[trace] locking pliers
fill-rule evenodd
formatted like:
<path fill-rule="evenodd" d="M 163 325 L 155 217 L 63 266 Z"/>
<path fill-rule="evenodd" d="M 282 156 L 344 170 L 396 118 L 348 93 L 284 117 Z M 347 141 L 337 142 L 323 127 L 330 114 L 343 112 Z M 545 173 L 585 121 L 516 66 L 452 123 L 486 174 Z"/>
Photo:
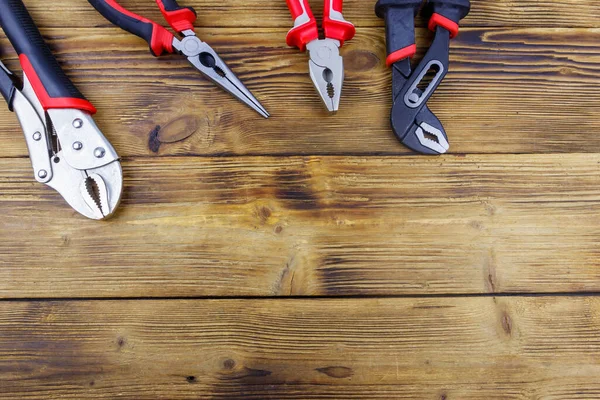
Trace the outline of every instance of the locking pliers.
<path fill-rule="evenodd" d="M 96 111 L 66 76 L 51 53 L 21 0 L 0 0 L 0 24 L 18 54 L 23 71 L 22 83 L 0 61 L 0 92 L 8 104 L 9 110 L 15 112 L 23 130 L 36 180 L 51 187 L 59 193 L 74 210 L 91 219 L 103 219 L 112 215 L 120 202 L 123 183 L 121 165 L 117 153 L 96 125 L 91 115 Z"/>

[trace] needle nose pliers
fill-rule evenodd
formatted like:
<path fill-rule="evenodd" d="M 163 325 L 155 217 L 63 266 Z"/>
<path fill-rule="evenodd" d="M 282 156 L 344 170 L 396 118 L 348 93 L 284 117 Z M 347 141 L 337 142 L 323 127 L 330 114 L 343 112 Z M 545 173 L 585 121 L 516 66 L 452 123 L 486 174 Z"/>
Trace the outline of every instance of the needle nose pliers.
<path fill-rule="evenodd" d="M 286 41 L 288 45 L 297 47 L 302 51 L 308 50 L 310 55 L 309 70 L 311 78 L 316 88 L 327 108 L 330 112 L 338 112 L 344 78 L 344 70 L 343 61 L 339 50 L 345 41 L 351 40 L 355 34 L 355 28 L 353 24 L 345 20 L 342 14 L 343 0 L 325 0 L 323 24 L 325 39 L 319 39 L 319 31 L 317 22 L 312 12 L 307 0 L 286 0 L 289 9 L 294 21 L 294 26 L 287 34 Z"/>
<path fill-rule="evenodd" d="M 182 36 L 180 40 L 162 26 L 153 21 L 138 15 L 124 8 L 116 0 L 87 0 L 93 7 L 108 20 L 115 25 L 147 41 L 152 54 L 157 57 L 169 53 L 179 53 L 187 57 L 189 62 L 204 75 L 218 85 L 264 117 L 268 119 L 269 113 L 234 74 L 212 48 L 196 36 L 193 24 L 198 16 L 192 7 L 182 7 L 174 0 L 156 0 L 157 4 L 166 20 L 173 29 Z"/>
<path fill-rule="evenodd" d="M 450 39 L 458 35 L 459 23 L 470 12 L 470 0 L 428 0 L 422 13 L 429 17 L 429 29 L 435 32 L 434 40 L 423 59 L 413 71 L 410 58 L 416 53 L 414 19 L 423 5 L 421 0 L 378 0 L 375 9 L 377 16 L 386 20 L 387 65 L 392 68 L 393 106 L 391 113 L 391 122 L 394 132 L 403 144 L 411 149 L 420 153 L 433 155 L 446 153 L 449 149 L 447 134 L 438 118 L 429 110 L 427 103 L 448 72 Z"/>

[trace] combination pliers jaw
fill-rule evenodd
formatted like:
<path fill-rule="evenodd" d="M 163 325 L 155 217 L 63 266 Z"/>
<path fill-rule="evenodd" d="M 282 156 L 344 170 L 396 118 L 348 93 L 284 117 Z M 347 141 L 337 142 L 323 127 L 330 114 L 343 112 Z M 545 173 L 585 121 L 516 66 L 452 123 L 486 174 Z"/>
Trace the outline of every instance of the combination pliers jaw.
<path fill-rule="evenodd" d="M 0 24 L 17 52 L 23 69 L 23 84 L 0 61 L 0 92 L 8 104 L 9 110 L 14 111 L 18 118 L 27 144 L 36 180 L 55 189 L 74 210 L 91 219 L 102 220 L 113 215 L 121 199 L 123 180 L 121 166 L 117 153 L 96 125 L 91 115 L 96 109 L 87 101 L 66 76 L 49 50 L 21 0 L 0 0 Z"/>
<path fill-rule="evenodd" d="M 318 24 L 312 12 L 307 0 L 287 0 L 287 4 L 294 21 L 294 26 L 287 34 L 286 41 L 289 46 L 297 47 L 302 51 L 309 51 L 309 73 L 315 87 L 328 111 L 332 113 L 337 112 L 339 108 L 344 78 L 344 65 L 340 50 L 345 41 L 351 40 L 355 34 L 355 28 L 353 24 L 345 20 L 342 14 L 343 0 L 325 0 L 323 22 L 322 26 L 325 35 L 325 39 L 319 39 L 319 33 Z"/>
<path fill-rule="evenodd" d="M 446 132 L 440 121 L 428 108 L 427 103 L 448 72 L 450 40 L 458 34 L 459 22 L 470 12 L 470 0 L 428 0 L 422 12 L 429 17 L 429 29 L 435 32 L 434 40 L 423 59 L 413 71 L 410 59 L 416 52 L 414 20 L 422 5 L 422 0 L 379 0 L 376 5 L 376 14 L 386 21 L 387 65 L 392 68 L 392 81 L 393 103 L 391 114 L 391 123 L 394 133 L 404 145 L 417 152 L 430 155 L 445 154 L 450 146 Z"/>

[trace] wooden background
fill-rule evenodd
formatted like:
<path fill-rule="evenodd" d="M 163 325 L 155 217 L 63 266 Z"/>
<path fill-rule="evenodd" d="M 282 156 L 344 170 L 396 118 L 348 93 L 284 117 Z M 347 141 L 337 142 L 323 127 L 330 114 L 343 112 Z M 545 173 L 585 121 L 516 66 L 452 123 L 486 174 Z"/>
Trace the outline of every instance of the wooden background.
<path fill-rule="evenodd" d="M 458 38 L 452 42 L 451 73 L 429 104 L 449 132 L 452 154 L 435 158 L 414 155 L 397 142 L 388 125 L 391 72 L 385 68 L 384 24 L 373 15 L 374 1 L 345 0 L 345 17 L 357 25 L 358 35 L 344 47 L 346 82 L 340 113 L 327 116 L 308 77 L 306 55 L 285 46 L 285 34 L 292 24 L 284 1 L 181 0 L 199 11 L 198 34 L 215 48 L 274 116 L 266 121 L 199 76 L 182 57 L 152 58 L 143 42 L 109 24 L 84 0 L 24 1 L 66 72 L 99 110 L 96 120 L 123 158 L 125 190 L 121 209 L 113 220 L 99 223 L 82 219 L 52 190 L 35 182 L 15 115 L 3 110 L 0 117 L 0 399 L 401 399 L 600 399 L 600 78 L 600 2 L 565 0 L 475 0 Z M 162 22 L 153 0 L 122 0 L 124 6 Z M 0 35 L 0 53 L 10 68 L 19 71 L 17 59 L 5 36 Z M 432 36 L 419 28 L 420 55 Z"/>

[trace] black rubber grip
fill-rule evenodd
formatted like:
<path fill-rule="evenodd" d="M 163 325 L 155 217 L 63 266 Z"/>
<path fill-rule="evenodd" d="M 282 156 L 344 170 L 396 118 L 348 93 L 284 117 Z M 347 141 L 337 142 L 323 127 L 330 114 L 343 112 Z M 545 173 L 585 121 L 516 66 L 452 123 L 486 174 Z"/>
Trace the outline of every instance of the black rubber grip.
<path fill-rule="evenodd" d="M 17 81 L 15 76 L 9 71 L 3 68 L 3 65 L 0 65 L 0 92 L 6 101 L 8 105 L 9 110 L 13 110 L 12 106 L 12 102 L 16 89 L 15 85 Z"/>
<path fill-rule="evenodd" d="M 145 40 L 148 44 L 153 55 L 158 57 L 164 53 L 171 51 L 166 50 L 165 45 L 161 42 L 160 37 L 165 29 L 155 23 L 125 9 L 119 5 L 116 1 L 96 0 L 88 0 L 89 3 L 103 16 L 110 22 L 126 31 L 135 35 Z M 155 30 L 160 30 L 155 33 Z"/>
<path fill-rule="evenodd" d="M 375 11 L 377 16 L 385 20 L 386 28 L 386 43 L 388 55 L 408 47 L 415 44 L 415 18 L 421 7 L 422 1 L 418 0 L 379 0 L 376 4 Z"/>
<path fill-rule="evenodd" d="M 0 0 L 0 24 L 11 43 L 19 55 L 25 54 L 46 91 L 51 98 L 73 98 L 86 100 L 85 98 L 73 84 L 63 71 L 43 39 L 25 6 L 21 0 Z"/>
<path fill-rule="evenodd" d="M 165 10 L 169 12 L 176 11 L 183 9 L 187 9 L 191 11 L 196 15 L 198 15 L 197 14 L 194 8 L 190 7 L 185 7 L 179 6 L 176 0 L 162 0 Z"/>
<path fill-rule="evenodd" d="M 434 13 L 439 14 L 451 20 L 457 24 L 470 13 L 470 0 L 428 0 L 428 1 L 424 9 L 424 15 L 429 18 Z"/>
<path fill-rule="evenodd" d="M 109 21 L 115 25 L 145 40 L 150 46 L 152 41 L 153 27 L 152 23 L 145 22 L 139 18 L 134 18 L 133 15 L 126 15 L 110 5 L 105 0 L 88 0 L 89 3 L 103 16 Z"/>

